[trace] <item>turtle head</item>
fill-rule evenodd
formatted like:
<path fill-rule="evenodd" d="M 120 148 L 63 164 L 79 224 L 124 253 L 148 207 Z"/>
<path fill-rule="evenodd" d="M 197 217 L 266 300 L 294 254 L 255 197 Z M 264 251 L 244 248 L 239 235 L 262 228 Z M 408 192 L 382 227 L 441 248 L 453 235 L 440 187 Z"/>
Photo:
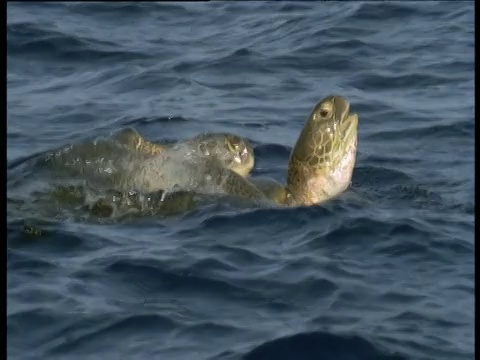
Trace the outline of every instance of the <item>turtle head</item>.
<path fill-rule="evenodd" d="M 358 129 L 358 118 L 357 114 L 350 113 L 350 104 L 346 99 L 340 96 L 328 96 L 320 101 L 311 112 L 293 149 L 290 157 L 287 181 L 288 192 L 288 203 L 296 205 L 310 205 L 317 204 L 334 197 L 346 190 L 350 183 L 356 158 Z"/>
<path fill-rule="evenodd" d="M 223 165 L 240 175 L 246 177 L 250 173 L 254 166 L 254 153 L 253 148 L 249 141 L 246 139 L 236 135 L 227 133 L 205 133 L 194 137 L 191 141 L 198 142 L 198 148 L 203 154 L 208 156 L 213 155 L 220 160 Z"/>
<path fill-rule="evenodd" d="M 225 134 L 224 146 L 227 151 L 226 155 L 224 158 L 227 166 L 242 176 L 245 177 L 250 173 L 254 166 L 254 153 L 252 145 L 245 139 L 239 136 L 232 134 Z"/>

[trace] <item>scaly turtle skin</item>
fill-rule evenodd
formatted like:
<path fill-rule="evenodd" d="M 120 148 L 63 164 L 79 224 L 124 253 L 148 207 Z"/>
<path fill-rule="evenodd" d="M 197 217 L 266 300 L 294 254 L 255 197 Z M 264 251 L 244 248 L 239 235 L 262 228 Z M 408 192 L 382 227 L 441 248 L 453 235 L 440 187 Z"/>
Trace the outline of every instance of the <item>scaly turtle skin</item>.
<path fill-rule="evenodd" d="M 350 112 L 350 104 L 346 99 L 340 96 L 328 96 L 320 101 L 311 112 L 297 141 L 290 155 L 287 179 L 287 186 L 283 188 L 273 180 L 261 179 L 259 183 L 253 179 L 253 183 L 257 185 L 270 200 L 280 205 L 293 206 L 308 206 L 322 203 L 337 196 L 347 189 L 350 184 L 356 160 L 358 131 L 358 115 Z"/>
<path fill-rule="evenodd" d="M 201 168 L 197 166 L 199 162 L 194 160 L 183 164 L 182 171 L 185 171 L 185 179 L 195 179 L 195 182 L 182 182 L 180 188 L 198 192 L 209 193 L 221 192 L 231 195 L 255 200 L 263 203 L 270 201 L 279 205 L 294 206 L 301 206 L 318 204 L 335 197 L 347 189 L 350 184 L 357 153 L 358 115 L 350 113 L 350 104 L 346 99 L 340 96 L 328 96 L 320 101 L 314 108 L 308 118 L 290 156 L 287 180 L 287 186 L 283 189 L 270 181 L 259 181 L 255 184 L 256 180 L 245 178 L 224 167 L 214 159 L 209 159 L 208 165 Z M 168 161 L 163 164 L 145 164 L 135 176 L 135 185 L 148 191 L 156 191 L 164 186 L 169 187 L 172 183 L 171 179 L 164 178 L 168 172 L 160 170 Z M 202 178 L 214 179 L 207 184 Z"/>
<path fill-rule="evenodd" d="M 340 96 L 328 96 L 319 102 L 312 111 L 306 122 L 302 131 L 292 151 L 289 162 L 287 181 L 288 194 L 285 205 L 311 205 L 318 204 L 335 197 L 347 189 L 350 184 L 356 160 L 358 137 L 358 115 L 350 112 L 350 104 L 346 99 Z"/>

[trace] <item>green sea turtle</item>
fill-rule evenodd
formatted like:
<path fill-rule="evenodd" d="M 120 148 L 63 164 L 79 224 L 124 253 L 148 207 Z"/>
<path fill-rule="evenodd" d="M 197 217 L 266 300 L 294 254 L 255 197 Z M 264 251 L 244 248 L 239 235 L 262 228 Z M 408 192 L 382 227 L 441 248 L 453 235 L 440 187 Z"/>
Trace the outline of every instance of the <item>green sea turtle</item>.
<path fill-rule="evenodd" d="M 125 171 L 111 189 L 122 194 L 121 202 L 127 203 L 126 210 L 132 205 L 143 207 L 145 198 L 155 198 L 155 205 L 160 207 L 167 205 L 169 211 L 176 212 L 191 209 L 195 204 L 191 201 L 193 194 L 223 194 L 251 201 L 261 206 L 305 206 L 319 204 L 338 195 L 349 187 L 356 159 L 357 147 L 358 116 L 350 111 L 350 103 L 342 96 L 328 96 L 320 101 L 312 110 L 290 155 L 286 186 L 264 178 L 257 178 L 244 176 L 253 168 L 253 152 L 248 142 L 242 142 L 251 159 L 243 162 L 250 164 L 239 171 L 235 171 L 225 163 L 224 158 L 209 155 L 211 150 L 206 152 L 204 146 L 194 146 L 188 141 L 167 145 L 151 145 L 134 131 L 127 131 L 117 137 L 119 144 L 124 144 L 128 155 L 122 160 Z M 110 197 L 95 203 L 92 210 L 102 216 L 108 216 L 112 213 Z M 223 148 L 238 154 L 239 147 L 231 144 Z M 130 198 L 128 194 L 133 189 L 138 191 L 139 197 Z M 182 194 L 181 201 L 177 201 L 176 193 Z M 215 151 L 220 148 L 217 141 Z M 161 193 L 160 199 L 154 195 Z"/>
<path fill-rule="evenodd" d="M 147 193 L 162 190 L 173 190 L 177 189 L 208 194 L 221 193 L 257 201 L 263 204 L 269 203 L 290 206 L 312 205 L 321 203 L 334 197 L 346 190 L 350 183 L 356 159 L 357 146 L 358 116 L 350 112 L 350 103 L 342 96 L 328 96 L 320 101 L 311 112 L 290 155 L 286 187 L 271 180 L 263 179 L 247 178 L 222 165 L 216 157 L 205 158 L 200 151 L 191 151 L 183 146 L 175 146 L 159 153 L 159 155 L 135 164 L 135 168 L 130 171 L 131 176 L 121 184 L 126 188 L 134 188 Z"/>
<path fill-rule="evenodd" d="M 42 201 L 47 201 L 44 207 L 48 208 L 51 201 L 69 208 L 83 207 L 89 210 L 91 214 L 102 217 L 148 209 L 155 213 L 166 214 L 175 213 L 192 207 L 194 203 L 193 196 L 184 192 L 164 192 L 159 201 L 158 193 L 144 196 L 133 189 L 118 188 L 117 183 L 132 176 L 131 169 L 133 165 L 144 161 L 172 148 L 180 147 L 199 154 L 205 158 L 213 157 L 224 167 L 231 170 L 240 176 L 247 176 L 254 166 L 254 157 L 252 145 L 245 139 L 236 135 L 227 133 L 202 133 L 192 138 L 172 144 L 155 143 L 144 138 L 134 128 L 126 128 L 108 137 L 85 141 L 50 152 L 33 159 L 33 174 L 36 179 L 43 173 L 47 182 L 54 180 L 45 196 L 41 196 Z"/>
<path fill-rule="evenodd" d="M 189 139 L 173 144 L 164 144 L 148 141 L 132 128 L 126 128 L 107 138 L 100 137 L 94 140 L 90 140 L 68 146 L 42 155 L 34 160 L 36 172 L 46 169 L 58 175 L 62 172 L 68 176 L 79 176 L 102 178 L 109 178 L 117 174 L 124 175 L 124 165 L 129 162 L 138 162 L 153 157 L 166 150 L 180 144 L 207 157 L 216 157 L 226 167 L 236 172 L 242 176 L 246 176 L 252 169 L 254 165 L 253 149 L 249 141 L 237 135 L 226 133 L 203 133 Z"/>

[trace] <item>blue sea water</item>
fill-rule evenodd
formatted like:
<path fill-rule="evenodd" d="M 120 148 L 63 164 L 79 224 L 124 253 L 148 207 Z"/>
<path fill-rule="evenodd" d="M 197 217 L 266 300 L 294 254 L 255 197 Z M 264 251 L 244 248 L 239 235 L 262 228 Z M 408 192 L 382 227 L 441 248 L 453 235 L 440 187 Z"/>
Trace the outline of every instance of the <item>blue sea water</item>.
<path fill-rule="evenodd" d="M 110 133 L 130 125 L 152 140 L 182 140 L 204 131 L 231 132 L 247 137 L 255 144 L 256 173 L 285 182 L 289 153 L 313 105 L 324 96 L 337 93 L 346 97 L 360 117 L 359 152 L 351 188 L 337 199 L 322 206 L 279 209 L 237 208 L 207 205 L 172 217 L 150 217 L 104 224 L 75 218 L 52 221 L 45 236 L 33 237 L 23 232 L 16 214 L 7 206 L 7 351 L 9 359 L 263 359 L 473 359 L 474 348 L 474 2 L 348 2 L 76 3 L 8 3 L 7 11 L 7 189 L 8 205 L 34 195 L 18 191 L 22 173 L 15 170 L 36 154 Z"/>

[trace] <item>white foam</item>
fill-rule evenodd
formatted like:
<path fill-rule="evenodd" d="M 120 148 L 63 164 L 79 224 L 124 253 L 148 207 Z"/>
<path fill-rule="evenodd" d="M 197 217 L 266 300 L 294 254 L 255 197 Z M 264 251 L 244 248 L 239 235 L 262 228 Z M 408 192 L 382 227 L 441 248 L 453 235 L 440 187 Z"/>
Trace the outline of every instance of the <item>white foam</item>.
<path fill-rule="evenodd" d="M 179 144 L 153 157 L 128 165 L 129 169 L 127 177 L 123 183 L 123 187 L 133 188 L 140 192 L 147 193 L 162 190 L 169 192 L 180 190 L 189 191 L 194 191 L 200 193 L 222 193 L 221 183 L 226 174 L 223 167 L 219 165 L 216 159 L 206 156 L 196 149 L 184 144 Z"/>

